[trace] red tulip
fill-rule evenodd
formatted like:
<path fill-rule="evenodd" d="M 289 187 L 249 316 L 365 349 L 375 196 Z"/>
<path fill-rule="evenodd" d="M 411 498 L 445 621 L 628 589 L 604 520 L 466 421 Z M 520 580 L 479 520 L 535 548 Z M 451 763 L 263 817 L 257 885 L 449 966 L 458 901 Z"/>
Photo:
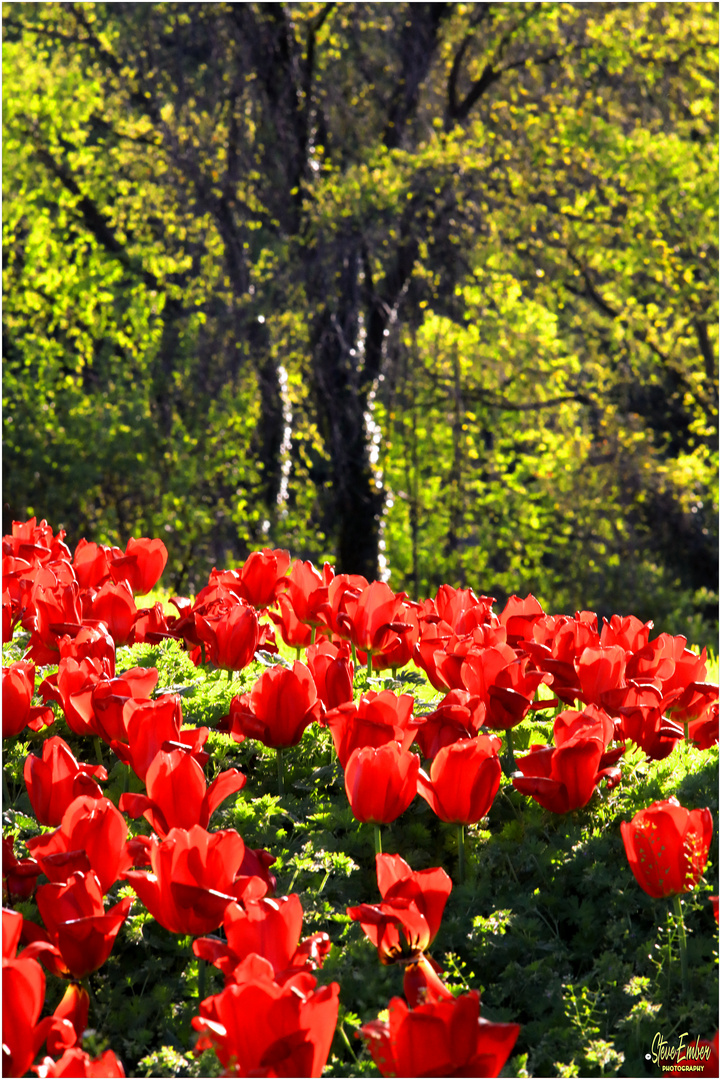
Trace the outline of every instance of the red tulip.
<path fill-rule="evenodd" d="M 478 821 L 487 815 L 500 785 L 502 770 L 498 754 L 502 742 L 497 736 L 479 736 L 474 739 L 463 739 L 439 750 L 430 767 L 430 777 L 421 769 L 418 775 L 418 794 L 426 801 L 437 816 L 445 822 L 467 825 Z"/>
<path fill-rule="evenodd" d="M 207 618 L 197 613 L 194 615 L 197 639 L 206 645 L 206 660 L 218 667 L 232 671 L 240 671 L 252 661 L 260 642 L 260 630 L 257 613 L 254 608 L 241 601 L 236 600 L 233 606 L 223 611 L 219 618 Z"/>
<path fill-rule="evenodd" d="M 297 618 L 303 623 L 315 628 L 329 625 L 331 610 L 329 595 L 329 586 L 335 574 L 329 564 L 324 564 L 322 574 L 318 572 L 311 562 L 303 562 L 298 560 L 293 563 L 288 579 L 287 594 Z"/>
<path fill-rule="evenodd" d="M 355 818 L 361 822 L 371 822 L 378 825 L 391 823 L 406 810 L 415 796 L 420 761 L 418 756 L 402 749 L 400 743 L 393 741 L 376 748 L 372 747 L 357 748 L 351 754 L 345 767 L 345 788 Z"/>
<path fill-rule="evenodd" d="M 209 760 L 209 754 L 202 749 L 209 735 L 209 728 L 181 728 L 183 720 L 180 695 L 164 694 L 159 698 L 151 700 L 131 700 L 124 705 L 122 717 L 126 727 L 124 741 L 112 740 L 110 745 L 115 754 L 124 762 L 132 767 L 138 777 L 144 781 L 149 767 L 156 755 L 162 750 L 187 748 L 201 767 Z"/>
<path fill-rule="evenodd" d="M 608 694 L 625 684 L 626 653 L 622 646 L 614 645 L 609 647 L 585 648 L 575 663 L 581 692 L 581 699 L 587 704 L 604 705 Z"/>
<path fill-rule="evenodd" d="M 65 811 L 74 799 L 83 795 L 93 798 L 103 798 L 103 793 L 93 777 L 107 781 L 107 772 L 103 766 L 94 766 L 78 762 L 65 741 L 57 735 L 43 742 L 42 759 L 29 754 L 24 763 L 24 777 L 31 804 L 38 822 L 43 825 L 60 825 Z"/>
<path fill-rule="evenodd" d="M 303 914 L 300 899 L 296 893 L 276 899 L 263 898 L 256 901 L 246 901 L 244 909 L 234 903 L 227 905 L 223 921 L 227 944 L 216 938 L 199 938 L 194 942 L 193 950 L 196 955 L 210 961 L 226 975 L 226 985 L 233 983 L 235 970 L 250 954 L 257 954 L 270 962 L 273 968 L 275 981 L 282 983 L 302 971 L 310 971 L 321 966 L 331 946 L 327 933 L 318 933 L 300 943 Z"/>
<path fill-rule="evenodd" d="M 205 829 L 213 812 L 226 797 L 241 790 L 247 778 L 235 768 L 219 774 L 206 790 L 206 780 L 201 768 L 188 751 L 176 749 L 169 752 L 158 752 L 149 767 L 145 779 L 147 795 L 127 793 L 120 795 L 119 809 L 134 819 L 143 814 L 158 835 L 165 837 L 172 828 L 188 829 L 197 824 Z"/>
<path fill-rule="evenodd" d="M 235 739 L 238 735 L 257 739 L 269 747 L 279 749 L 296 745 L 309 725 L 320 717 L 321 705 L 311 673 L 305 665 L 296 661 L 291 669 L 276 665 L 266 670 L 255 683 L 251 693 L 233 699 L 227 723 L 221 730 L 229 730 Z"/>
<path fill-rule="evenodd" d="M 515 595 L 510 597 L 499 617 L 500 624 L 506 627 L 507 642 L 514 647 L 521 642 L 528 640 L 533 640 L 533 629 L 536 623 L 544 617 L 545 613 L 540 603 L 533 595 L 529 595 L 522 599 Z"/>
<path fill-rule="evenodd" d="M 75 550 L 72 563 L 76 578 L 82 589 L 97 588 L 106 581 L 110 579 L 110 561 L 122 558 L 123 554 L 120 548 L 89 542 L 83 538 L 78 543 Z"/>
<path fill-rule="evenodd" d="M 40 563 L 52 560 L 70 559 L 70 551 L 63 542 L 66 532 L 61 529 L 55 537 L 45 518 L 38 525 L 35 516 L 25 522 L 13 521 L 11 534 L 2 537 L 2 549 L 4 554 L 12 554 L 24 558 L 37 558 Z"/>
<path fill-rule="evenodd" d="M 451 1001 L 447 1000 L 422 1005 L 410 1011 L 400 997 L 390 1001 L 388 1021 L 372 1021 L 361 1028 L 372 1057 L 383 1076 L 419 1077 L 426 1076 L 464 1076 L 497 1077 L 512 1050 L 521 1029 L 517 1024 L 490 1022 L 479 1017 L 479 992 L 472 991 Z"/>
<path fill-rule="evenodd" d="M 526 657 L 518 659 L 509 645 L 500 645 L 487 648 L 471 648 L 461 663 L 460 681 L 465 689 L 473 695 L 477 695 L 485 706 L 484 726 L 507 731 L 522 721 L 529 711 L 535 694 L 540 685 L 551 681 L 551 675 L 535 670 L 527 670 L 529 662 Z M 448 664 L 443 664 L 444 675 L 450 670 Z"/>
<path fill-rule="evenodd" d="M 472 589 L 457 589 L 449 585 L 441 585 L 436 595 L 434 605 L 440 619 L 451 627 L 455 633 L 462 636 L 471 632 L 476 626 L 488 624 L 498 624 L 499 620 L 492 612 L 492 606 L 495 601 L 492 597 L 477 597 Z"/>
<path fill-rule="evenodd" d="M 168 622 L 161 602 L 156 602 L 152 608 L 141 608 L 137 610 L 133 625 L 132 640 L 134 644 L 142 643 L 157 644 L 167 638 L 175 636 L 171 627 Z"/>
<path fill-rule="evenodd" d="M 51 709 L 44 707 L 31 707 L 34 691 L 35 665 L 28 660 L 20 660 L 2 669 L 2 730 L 3 738 L 17 735 L 27 727 L 37 731 L 44 725 L 53 723 L 54 717 Z"/>
<path fill-rule="evenodd" d="M 289 647 L 298 649 L 305 648 L 310 645 L 312 637 L 312 628 L 299 619 L 287 594 L 281 594 L 277 599 L 277 603 L 280 610 L 278 614 L 272 611 L 267 613 L 274 623 L 279 629 L 284 643 Z"/>
<path fill-rule="evenodd" d="M 58 967 L 51 963 L 51 970 L 64 969 L 79 980 L 102 966 L 109 956 L 120 928 L 127 916 L 133 901 L 129 896 L 120 901 L 106 912 L 100 883 L 95 873 L 76 872 L 65 884 L 50 883 L 38 889 L 36 896 L 39 911 L 47 932 L 47 943 L 38 935 L 35 942 L 26 948 L 25 953 L 36 953 L 43 960 L 54 958 Z"/>
<path fill-rule="evenodd" d="M 31 958 L 16 958 L 15 954 L 19 943 L 23 920 L 22 914 L 2 908 L 2 1023 L 3 1045 L 3 1076 L 23 1076 L 29 1069 L 37 1053 L 40 1043 L 36 1028 L 43 1005 L 45 993 L 45 976 L 38 962 Z"/>
<path fill-rule="evenodd" d="M 353 700 L 353 666 L 348 645 L 342 642 L 339 646 L 324 640 L 316 644 L 310 645 L 306 652 L 306 663 L 313 677 L 319 697 L 327 709 L 333 709 L 342 704 Z"/>
<path fill-rule="evenodd" d="M 341 636 L 350 639 L 357 648 L 372 654 L 388 652 L 398 643 L 399 636 L 404 635 L 412 630 L 412 626 L 404 617 L 402 595 L 396 595 L 385 582 L 375 581 L 365 587 L 359 597 L 347 596 L 335 620 Z"/>
<path fill-rule="evenodd" d="M 159 581 L 168 559 L 168 552 L 163 542 L 159 539 L 141 538 L 137 539 L 131 538 L 127 543 L 125 555 L 111 557 L 109 565 L 110 574 L 116 583 L 125 582 L 133 594 L 144 595 L 151 591 Z"/>
<path fill-rule="evenodd" d="M 290 563 L 289 551 L 264 549 L 250 554 L 240 570 L 237 591 L 246 601 L 259 610 L 266 609 L 287 586 L 286 574 Z"/>
<path fill-rule="evenodd" d="M 629 654 L 637 653 L 647 645 L 650 632 L 653 627 L 653 621 L 643 623 L 633 615 L 622 617 L 614 613 L 609 623 L 604 617 L 599 644 L 603 647 L 619 645 Z"/>
<path fill-rule="evenodd" d="M 713 831 L 713 824 L 710 810 L 687 810 L 673 798 L 653 803 L 635 815 L 630 822 L 621 822 L 621 833 L 627 857 L 633 874 L 641 888 L 652 897 L 659 898 L 686 893 L 697 886 L 706 864 Z"/>
<path fill-rule="evenodd" d="M 118 1059 L 113 1051 L 109 1049 L 95 1059 L 91 1059 L 90 1055 L 78 1048 L 68 1049 L 57 1061 L 47 1057 L 34 1069 L 40 1079 L 47 1078 L 65 1077 L 72 1078 L 97 1078 L 126 1077 L 122 1064 Z"/>
<path fill-rule="evenodd" d="M 209 833 L 198 824 L 187 830 L 173 828 L 161 843 L 154 839 L 148 844 L 152 874 L 134 870 L 123 874 L 145 906 L 159 923 L 174 934 L 207 934 L 221 925 L 227 904 L 238 900 L 260 898 L 266 891 L 265 881 L 258 877 L 237 877 L 244 855 L 244 842 L 234 829 Z"/>
<path fill-rule="evenodd" d="M 379 905 L 364 904 L 346 910 L 349 916 L 360 923 L 365 934 L 378 950 L 379 958 L 384 965 L 394 963 L 400 959 L 409 963 L 417 961 L 422 953 L 428 948 L 438 932 L 446 902 L 452 887 L 451 878 L 439 867 L 415 873 L 400 856 L 378 854 L 376 858 L 377 879 L 383 902 Z"/>
<path fill-rule="evenodd" d="M 130 864 L 125 845 L 127 825 L 122 815 L 108 799 L 80 796 L 71 803 L 63 815 L 61 826 L 53 832 L 29 839 L 26 843 L 27 848 L 37 859 L 43 871 L 52 882 L 65 882 L 73 872 L 93 870 L 98 877 L 103 893 L 107 892 Z"/>
<path fill-rule="evenodd" d="M 533 745 L 529 754 L 517 759 L 518 772 L 513 777 L 513 785 L 524 794 L 531 796 L 545 808 L 557 813 L 565 813 L 586 806 L 600 780 L 605 777 L 609 786 L 614 786 L 620 780 L 620 770 L 614 766 L 602 766 L 609 733 L 607 725 L 600 719 L 594 720 L 590 717 L 570 734 L 559 725 L 559 731 L 564 731 L 557 747 Z"/>
<path fill-rule="evenodd" d="M 83 617 L 79 586 L 73 579 L 70 583 L 38 588 L 34 592 L 34 603 L 35 613 L 33 627 L 28 650 L 26 656 L 41 665 L 57 663 L 58 657 L 59 639 L 66 634 L 75 636 L 81 628 Z"/>
<path fill-rule="evenodd" d="M 241 1076 L 320 1077 L 326 1063 L 337 1021 L 339 985 L 334 983 L 316 990 L 316 980 L 309 974 L 302 973 L 282 987 L 272 980 L 272 967 L 267 965 L 265 978 L 261 978 L 262 962 L 254 964 L 256 977 L 250 981 L 229 986 L 222 993 L 205 999 L 200 1005 L 200 1017 L 193 1017 L 192 1026 L 202 1034 L 196 1048 L 203 1049 L 213 1046 L 223 1068 Z"/>
<path fill-rule="evenodd" d="M 436 709 L 422 717 L 424 723 L 417 729 L 415 738 L 425 759 L 433 759 L 442 747 L 451 745 L 461 739 L 469 739 L 477 734 L 485 716 L 485 707 L 477 696 L 471 695 L 466 691 L 457 689 L 449 691 Z"/>
<path fill-rule="evenodd" d="M 35 890 L 37 879 L 42 872 L 40 865 L 33 859 L 18 860 L 14 853 L 14 834 L 7 834 L 2 837 L 2 874 L 4 890 L 10 901 L 28 899 Z"/>
<path fill-rule="evenodd" d="M 89 617 L 105 623 L 116 645 L 120 646 L 131 643 L 134 622 L 137 614 L 137 610 L 130 586 L 123 580 L 117 582 L 107 581 L 99 590 L 89 597 Z"/>
<path fill-rule="evenodd" d="M 398 742 L 404 751 L 409 749 L 422 722 L 413 718 L 414 698 L 407 694 L 397 695 L 389 690 L 379 692 L 368 691 L 357 700 L 345 703 L 326 714 L 325 723 L 330 729 L 340 763 L 344 769 L 351 754 L 356 748 L 367 746 L 377 747 L 393 741 Z"/>

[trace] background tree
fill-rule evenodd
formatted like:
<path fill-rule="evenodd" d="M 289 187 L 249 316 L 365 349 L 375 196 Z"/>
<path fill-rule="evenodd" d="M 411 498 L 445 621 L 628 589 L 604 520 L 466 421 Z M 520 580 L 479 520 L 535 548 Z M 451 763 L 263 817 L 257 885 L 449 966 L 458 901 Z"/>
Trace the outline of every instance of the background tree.
<path fill-rule="evenodd" d="M 269 542 L 371 577 L 380 571 L 418 595 L 453 579 L 498 596 L 534 589 L 546 604 L 631 610 L 665 619 L 664 628 L 707 634 L 700 619 L 713 617 L 717 566 L 716 452 L 717 440 L 717 8 L 710 4 L 65 4 L 5 5 L 5 511 L 11 519 L 35 510 L 78 535 L 162 534 L 171 549 L 175 587 L 198 584 L 212 564 L 239 561 L 251 547 Z"/>

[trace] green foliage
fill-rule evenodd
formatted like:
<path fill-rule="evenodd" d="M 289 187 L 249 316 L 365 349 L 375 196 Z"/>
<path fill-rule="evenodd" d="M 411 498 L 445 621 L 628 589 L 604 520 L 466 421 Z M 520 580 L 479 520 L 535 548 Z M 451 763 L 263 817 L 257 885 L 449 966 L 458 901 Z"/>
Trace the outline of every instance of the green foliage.
<path fill-rule="evenodd" d="M 717 620 L 717 9 L 713 4 L 675 5 L 479 4 L 275 4 L 213 5 L 11 4 L 4 5 L 4 414 L 6 519 L 37 513 L 77 534 L 124 544 L 129 534 L 162 535 L 171 553 L 168 577 L 176 589 L 197 589 L 212 565 L 231 565 L 268 542 L 347 570 L 379 569 L 417 597 L 450 580 L 499 597 L 531 591 L 556 609 L 632 610 L 694 640 L 714 640 Z M 370 555 L 349 542 L 367 535 Z"/>

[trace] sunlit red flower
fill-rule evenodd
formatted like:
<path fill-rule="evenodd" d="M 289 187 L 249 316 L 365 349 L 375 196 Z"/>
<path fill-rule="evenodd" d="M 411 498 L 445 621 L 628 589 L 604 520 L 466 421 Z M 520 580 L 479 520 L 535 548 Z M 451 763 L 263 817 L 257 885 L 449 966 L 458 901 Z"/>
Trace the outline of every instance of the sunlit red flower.
<path fill-rule="evenodd" d="M 432 760 L 442 747 L 450 745 L 461 739 L 469 739 L 476 735 L 485 718 L 485 707 L 478 697 L 463 690 L 456 689 L 448 692 L 437 708 L 423 717 L 423 724 L 416 730 L 415 740 L 421 749 L 424 758 Z"/>
<path fill-rule="evenodd" d="M 293 564 L 288 578 L 287 595 L 298 619 L 311 627 L 329 626 L 331 607 L 329 597 L 329 586 L 334 576 L 333 570 L 328 563 L 324 564 L 322 573 L 315 568 L 312 563 L 296 560 Z"/>
<path fill-rule="evenodd" d="M 120 556 L 113 554 L 109 563 L 110 574 L 116 583 L 125 582 L 134 595 L 145 595 L 153 589 L 160 579 L 168 558 L 168 552 L 161 539 L 137 538 L 128 539 L 125 554 Z"/>
<path fill-rule="evenodd" d="M 133 628 L 137 611 L 132 591 L 126 581 L 122 580 L 118 582 L 107 581 L 95 592 L 89 595 L 89 618 L 105 623 L 116 645 L 121 646 L 132 642 Z"/>
<path fill-rule="evenodd" d="M 330 729 L 339 761 L 344 769 L 353 750 L 366 746 L 377 747 L 396 740 L 405 751 L 410 748 L 422 720 L 415 721 L 413 717 L 414 698 L 409 694 L 396 695 L 390 689 L 379 692 L 368 691 L 355 701 L 344 703 L 326 714 L 325 723 Z"/>
<path fill-rule="evenodd" d="M 206 661 L 226 670 L 240 671 L 251 662 L 260 643 L 260 628 L 257 614 L 254 608 L 243 602 L 237 600 L 233 606 L 221 612 L 218 617 L 204 617 L 198 613 L 194 615 L 197 639 L 205 645 L 205 653 Z"/>
<path fill-rule="evenodd" d="M 14 852 L 14 834 L 10 833 L 2 836 L 2 868 L 3 892 L 11 902 L 29 898 L 35 890 L 37 879 L 43 871 L 35 859 L 24 859 L 18 860 Z"/>
<path fill-rule="evenodd" d="M 613 723 L 607 718 L 589 716 L 580 724 L 567 731 L 561 723 L 556 747 L 533 745 L 529 754 L 515 760 L 520 772 L 513 775 L 513 785 L 524 794 L 531 796 L 545 808 L 556 813 L 566 813 L 584 806 L 588 803 L 598 783 L 605 777 L 609 786 L 614 786 L 620 779 L 620 771 L 616 765 L 604 766 L 603 760 L 607 744 L 613 733 Z M 574 713 L 574 719 L 582 714 Z"/>
<path fill-rule="evenodd" d="M 201 767 L 207 763 L 210 755 L 203 749 L 209 734 L 209 728 L 182 728 L 183 717 L 180 696 L 175 694 L 164 694 L 158 698 L 150 700 L 131 699 L 123 706 L 122 719 L 125 726 L 124 741 L 112 740 L 110 745 L 115 754 L 133 769 L 138 777 L 144 781 L 149 767 L 155 757 L 161 750 L 188 749 Z"/>
<path fill-rule="evenodd" d="M 65 811 L 75 798 L 84 795 L 94 798 L 102 798 L 103 794 L 95 778 L 107 780 L 107 772 L 103 766 L 95 766 L 78 762 L 65 741 L 57 735 L 43 742 L 42 759 L 29 754 L 24 763 L 24 777 L 31 804 L 38 822 L 43 825 L 60 825 Z"/>
<path fill-rule="evenodd" d="M 347 642 L 336 645 L 327 640 L 323 640 L 317 644 L 309 646 L 306 652 L 306 663 L 313 677 L 319 697 L 327 709 L 333 709 L 342 704 L 353 700 L 353 664 Z"/>
<path fill-rule="evenodd" d="M 33 1068 L 40 1079 L 65 1077 L 72 1078 L 105 1078 L 126 1077 L 122 1064 L 113 1051 L 109 1049 L 93 1060 L 89 1054 L 79 1048 L 70 1048 L 56 1061 L 47 1057 L 38 1065 Z"/>
<path fill-rule="evenodd" d="M 345 768 L 345 788 L 354 816 L 358 821 L 385 824 L 392 822 L 406 810 L 415 796 L 420 761 L 417 755 L 404 751 L 398 742 L 392 741 L 377 748 L 369 746 L 356 749 L 351 753 Z"/>
<path fill-rule="evenodd" d="M 220 994 L 205 999 L 200 1005 L 200 1016 L 192 1018 L 193 1027 L 202 1033 L 197 1049 L 213 1046 L 223 1067 L 239 1076 L 320 1077 L 327 1060 L 337 1020 L 339 987 L 336 982 L 316 990 L 316 980 L 309 973 L 302 973 L 281 987 L 274 981 L 272 967 L 268 963 L 265 980 L 258 977 L 263 963 L 256 957 L 256 976 L 253 980 L 229 986 Z"/>
<path fill-rule="evenodd" d="M 282 639 L 287 646 L 298 649 L 305 648 L 310 645 L 312 636 L 312 627 L 299 619 L 287 594 L 281 594 L 277 599 L 279 612 L 268 611 L 268 615 L 280 630 Z"/>
<path fill-rule="evenodd" d="M 378 950 L 379 959 L 386 965 L 400 961 L 415 962 L 428 948 L 438 932 L 446 902 L 452 888 L 451 880 L 441 868 L 414 872 L 400 856 L 378 854 L 376 858 L 377 879 L 382 899 L 381 904 L 364 904 L 346 909 L 350 918 L 360 923 L 365 934 Z"/>
<path fill-rule="evenodd" d="M 239 900 L 260 898 L 266 891 L 265 881 L 258 877 L 238 877 L 246 845 L 234 829 L 209 833 L 198 824 L 187 830 L 173 828 L 162 842 L 152 839 L 149 849 L 152 874 L 137 870 L 127 871 L 124 875 L 145 906 L 159 923 L 173 933 L 198 935 L 208 933 L 220 926 L 228 903 Z"/>
<path fill-rule="evenodd" d="M 20 660 L 2 669 L 2 730 L 3 738 L 17 735 L 27 727 L 37 731 L 44 725 L 50 725 L 54 719 L 51 709 L 44 707 L 33 707 L 31 704 L 34 692 L 35 665 L 27 660 Z"/>
<path fill-rule="evenodd" d="M 290 563 L 290 555 L 288 551 L 279 549 L 264 549 L 250 554 L 240 570 L 237 591 L 245 600 L 259 610 L 266 609 L 287 586 L 286 574 Z"/>
<path fill-rule="evenodd" d="M 478 821 L 487 815 L 499 788 L 502 770 L 498 752 L 502 742 L 497 736 L 479 736 L 472 739 L 463 739 L 439 749 L 431 765 L 429 777 L 422 769 L 418 775 L 418 794 L 425 800 L 440 819 L 446 822 L 467 825 Z"/>
<path fill-rule="evenodd" d="M 621 835 L 632 872 L 641 888 L 652 897 L 659 898 L 685 893 L 697 887 L 706 864 L 713 831 L 712 815 L 709 809 L 688 810 L 673 798 L 653 803 L 635 815 L 630 822 L 621 822 Z"/>
<path fill-rule="evenodd" d="M 47 948 L 39 937 L 27 948 L 26 953 L 36 953 L 44 963 L 48 953 L 59 958 L 62 965 L 75 979 L 81 979 L 104 964 L 111 952 L 118 932 L 128 914 L 133 901 L 131 896 L 121 900 L 106 912 L 104 906 L 101 886 L 95 873 L 76 872 L 65 884 L 51 883 L 39 888 L 36 895 L 38 907 L 52 948 Z"/>
<path fill-rule="evenodd" d="M 336 616 L 336 625 L 341 636 L 350 640 L 356 647 L 366 653 L 377 654 L 387 652 L 397 644 L 399 636 L 409 633 L 413 627 L 405 617 L 403 609 L 403 595 L 396 595 L 386 582 L 375 581 L 365 587 L 359 596 L 346 595 L 341 608 Z"/>
<path fill-rule="evenodd" d="M 63 815 L 61 826 L 53 832 L 26 840 L 27 848 L 37 860 L 51 882 L 65 882 L 73 872 L 93 870 L 98 877 L 103 893 L 107 892 L 130 864 L 125 848 L 127 825 L 122 815 L 109 799 L 80 796 L 71 803 Z"/>
<path fill-rule="evenodd" d="M 230 731 L 234 738 L 238 736 L 254 738 L 273 748 L 284 748 L 296 745 L 309 725 L 320 718 L 321 704 L 312 675 L 306 666 L 296 660 L 292 668 L 276 665 L 266 670 L 255 683 L 250 693 L 232 699 L 230 713 L 226 724 L 220 729 Z"/>
<path fill-rule="evenodd" d="M 233 981 L 236 968 L 251 954 L 256 954 L 271 962 L 276 982 L 283 982 L 303 970 L 309 971 L 320 967 L 331 946 L 329 936 L 322 931 L 300 942 L 303 914 L 300 899 L 296 893 L 276 899 L 264 898 L 254 901 L 246 901 L 244 908 L 234 903 L 227 905 L 223 921 L 226 943 L 217 938 L 202 938 L 195 940 L 193 948 L 195 954 L 211 962 L 226 975 L 226 985 Z"/>
<path fill-rule="evenodd" d="M 124 793 L 120 796 L 119 809 L 133 818 L 143 815 L 158 835 L 166 836 L 173 827 L 188 829 L 197 824 L 205 829 L 213 812 L 226 797 L 241 790 L 246 780 L 245 776 L 235 768 L 219 773 L 208 788 L 202 769 L 189 752 L 176 749 L 169 752 L 158 752 L 148 769 L 145 778 L 147 794 Z"/>
<path fill-rule="evenodd" d="M 490 1022 L 479 1017 L 479 995 L 476 990 L 455 999 L 428 1003 L 410 1010 L 401 998 L 393 998 L 389 1004 L 389 1021 L 373 1021 L 364 1025 L 361 1030 L 374 1061 L 383 1076 L 415 1077 L 430 1076 L 446 1077 L 459 1076 L 496 1077 L 511 1053 L 521 1027 L 516 1024 Z"/>

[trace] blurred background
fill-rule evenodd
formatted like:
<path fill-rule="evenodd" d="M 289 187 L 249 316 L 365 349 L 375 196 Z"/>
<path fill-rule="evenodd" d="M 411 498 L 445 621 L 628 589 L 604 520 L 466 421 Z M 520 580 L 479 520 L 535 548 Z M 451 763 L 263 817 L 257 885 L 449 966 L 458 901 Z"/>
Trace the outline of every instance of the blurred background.
<path fill-rule="evenodd" d="M 704 645 L 718 634 L 718 8 L 717 4 L 383 3 L 5 3 L 3 7 L 3 531 L 33 513 L 66 530 L 72 548 L 81 537 L 124 546 L 129 536 L 162 537 L 171 554 L 163 583 L 186 594 L 203 585 L 212 566 L 237 566 L 257 546 L 286 547 L 295 556 L 384 579 L 418 599 L 447 581 L 499 599 L 533 591 L 549 611 L 629 612 Z"/>

